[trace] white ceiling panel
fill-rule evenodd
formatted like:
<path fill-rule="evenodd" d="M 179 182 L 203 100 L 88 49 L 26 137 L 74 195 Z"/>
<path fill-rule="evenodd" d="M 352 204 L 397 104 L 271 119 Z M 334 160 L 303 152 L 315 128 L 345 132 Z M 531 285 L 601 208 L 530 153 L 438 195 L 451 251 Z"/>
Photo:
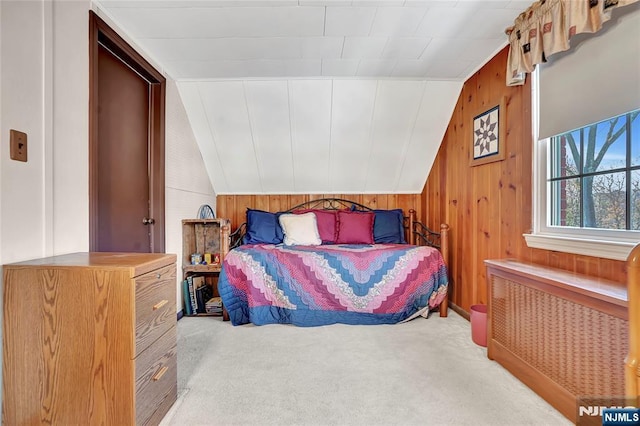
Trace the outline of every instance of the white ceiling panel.
<path fill-rule="evenodd" d="M 369 35 L 374 36 L 410 36 L 414 35 L 428 8 L 387 7 L 381 13 L 377 13 L 373 22 Z"/>
<path fill-rule="evenodd" d="M 297 59 L 302 58 L 302 39 L 298 38 L 231 38 L 229 39 L 147 39 L 141 40 L 145 45 L 157 52 L 159 59 L 168 61 L 187 60 L 214 60 L 218 61 L 231 60 L 245 60 L 262 59 L 266 60 L 277 59 Z"/>
<path fill-rule="evenodd" d="M 223 78 L 244 78 L 249 77 L 249 71 L 257 67 L 256 61 L 167 61 L 165 64 L 167 71 L 174 75 L 176 79 L 200 79 Z"/>
<path fill-rule="evenodd" d="M 298 5 L 298 0 L 101 0 L 98 2 L 111 8 L 194 8 L 217 7 L 235 7 L 239 6 L 248 7 L 274 7 L 287 6 L 292 7 Z"/>
<path fill-rule="evenodd" d="M 434 8 L 429 8 L 426 12 L 423 19 L 416 32 L 415 36 L 434 38 L 445 38 L 449 39 L 456 38 L 459 32 L 464 30 L 468 26 L 474 26 L 475 20 L 475 10 L 467 8 L 447 8 L 438 7 Z"/>
<path fill-rule="evenodd" d="M 433 40 L 426 48 L 420 59 L 423 59 L 432 62 L 459 60 L 468 61 L 479 63 L 480 58 L 487 58 L 502 46 L 506 45 L 506 41 L 501 44 L 497 44 L 497 49 L 495 40 L 487 39 L 442 39 L 438 38 Z"/>
<path fill-rule="evenodd" d="M 260 178 L 255 148 L 248 115 L 243 82 L 205 82 L 200 85 L 204 107 L 216 147 L 230 187 L 237 193 L 250 193 L 258 189 L 262 192 L 262 183 Z"/>
<path fill-rule="evenodd" d="M 212 184 L 215 183 L 214 190 L 221 193 L 228 192 L 232 189 L 225 175 L 225 170 L 218 154 L 216 141 L 213 138 L 213 133 L 209 123 L 208 117 L 204 109 L 199 84 L 194 82 L 178 82 L 177 85 L 182 101 L 187 108 L 188 118 L 204 161 L 204 164 Z"/>
<path fill-rule="evenodd" d="M 346 37 L 343 48 L 342 55 L 342 59 L 358 59 L 362 58 L 373 59 L 379 59 L 381 56 L 387 42 L 387 37 Z"/>
<path fill-rule="evenodd" d="M 393 70 L 396 65 L 396 60 L 374 60 L 362 59 L 360 61 L 356 75 L 363 77 L 383 77 L 389 75 L 391 75 Z"/>
<path fill-rule="evenodd" d="M 370 159 L 368 163 L 368 171 L 365 188 L 366 192 L 379 191 L 386 193 L 396 192 L 402 167 L 422 96 L 424 89 L 425 81 L 381 81 L 378 85 L 375 112 L 373 118 L 372 126 Z"/>
<path fill-rule="evenodd" d="M 420 192 L 464 81 L 508 42 L 504 30 L 533 0 L 92 0 L 92 8 L 111 23 L 176 81 L 216 194 L 305 193 Z"/>
<path fill-rule="evenodd" d="M 423 170 L 430 170 L 437 154 L 440 144 L 445 134 L 450 117 L 462 89 L 462 82 L 456 81 L 428 81 L 425 86 L 415 124 L 401 169 L 397 190 L 401 192 L 410 192 L 416 188 L 422 188 L 428 176 Z"/>
<path fill-rule="evenodd" d="M 428 172 L 421 164 L 431 165 L 461 88 L 462 82 L 428 82 L 421 80 L 296 79 L 289 80 L 219 81 L 184 82 L 178 85 L 191 122 L 216 193 L 408 193 L 421 191 Z"/>
<path fill-rule="evenodd" d="M 356 75 L 359 63 L 359 59 L 338 59 L 334 60 L 330 59 L 323 59 L 322 64 L 322 76 L 354 76 Z"/>
<path fill-rule="evenodd" d="M 262 191 L 269 193 L 289 193 L 294 191 L 294 187 L 289 108 L 288 86 L 286 81 L 248 81 L 244 83 L 251 131 L 251 135 L 258 162 L 258 172 L 260 176 Z"/>
<path fill-rule="evenodd" d="M 290 114 L 295 186 L 296 192 L 319 193 L 326 191 L 329 187 L 331 130 L 332 80 L 291 80 L 289 84 Z"/>
<path fill-rule="evenodd" d="M 395 37 L 389 38 L 381 55 L 382 59 L 418 59 L 425 50 L 431 39 L 425 38 Z"/>
<path fill-rule="evenodd" d="M 451 60 L 447 61 L 430 62 L 423 77 L 431 79 L 443 79 L 450 78 L 451 75 L 455 75 L 462 76 L 468 73 L 472 63 L 471 61 L 459 60 Z"/>
<path fill-rule="evenodd" d="M 301 57 L 314 59 L 319 58 L 340 58 L 344 42 L 344 37 L 306 37 L 299 39 L 299 43 L 301 52 Z"/>
<path fill-rule="evenodd" d="M 299 77 L 303 76 L 308 77 L 314 77 L 320 75 L 321 71 L 321 65 L 322 61 L 319 59 L 314 59 L 312 60 L 292 60 L 284 61 L 285 71 L 285 75 L 295 77 Z"/>
<path fill-rule="evenodd" d="M 245 37 L 322 36 L 324 31 L 324 17 L 325 11 L 323 7 L 243 7 L 167 8 L 163 7 L 115 8 L 108 9 L 114 18 L 123 25 L 136 33 L 137 38 L 212 38 Z"/>
<path fill-rule="evenodd" d="M 401 6 L 404 2 L 404 0 L 352 0 L 352 6 L 363 7 L 365 6 L 374 7 Z"/>
<path fill-rule="evenodd" d="M 366 180 L 371 142 L 371 127 L 378 81 L 338 80 L 334 80 L 333 85 L 332 118 L 331 123 L 330 192 L 362 192 L 366 184 Z"/>
<path fill-rule="evenodd" d="M 374 7 L 326 7 L 326 18 L 324 35 L 328 36 L 366 36 L 369 34 L 377 9 Z"/>

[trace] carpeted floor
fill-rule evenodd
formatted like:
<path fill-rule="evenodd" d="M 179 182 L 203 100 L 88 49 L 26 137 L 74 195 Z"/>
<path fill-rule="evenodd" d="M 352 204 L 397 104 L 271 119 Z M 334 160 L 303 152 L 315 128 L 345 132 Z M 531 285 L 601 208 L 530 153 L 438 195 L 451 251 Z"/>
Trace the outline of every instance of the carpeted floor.
<path fill-rule="evenodd" d="M 183 318 L 178 323 L 178 399 L 161 425 L 525 425 L 563 425 L 571 423 L 543 400 L 499 365 L 486 357 L 486 350 L 471 341 L 469 322 L 451 311 L 448 318 L 441 318 L 434 314 L 428 319 L 419 318 L 405 324 L 382 326 L 358 326 L 338 325 L 310 328 L 276 325 L 258 327 L 250 325 L 237 327 L 213 317 Z"/>

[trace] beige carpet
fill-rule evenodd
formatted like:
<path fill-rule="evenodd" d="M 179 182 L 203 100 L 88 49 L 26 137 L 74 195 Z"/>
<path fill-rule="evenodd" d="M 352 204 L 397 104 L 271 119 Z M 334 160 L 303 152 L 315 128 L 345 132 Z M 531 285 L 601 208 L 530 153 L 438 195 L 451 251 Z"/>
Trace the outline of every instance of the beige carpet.
<path fill-rule="evenodd" d="M 469 322 L 451 311 L 449 318 L 441 318 L 434 314 L 428 319 L 420 318 L 400 325 L 366 326 L 337 325 L 309 328 L 280 325 L 235 327 L 213 317 L 183 318 L 178 323 L 178 399 L 161 425 L 499 425 L 563 425 L 571 423 L 498 364 L 486 358 L 486 350 L 471 341 Z"/>

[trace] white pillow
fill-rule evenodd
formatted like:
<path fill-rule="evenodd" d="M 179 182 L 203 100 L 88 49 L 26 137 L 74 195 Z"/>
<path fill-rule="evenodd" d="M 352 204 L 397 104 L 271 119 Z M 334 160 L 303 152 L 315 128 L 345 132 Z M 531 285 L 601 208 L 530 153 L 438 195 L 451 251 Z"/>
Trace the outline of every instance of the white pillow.
<path fill-rule="evenodd" d="M 321 245 L 322 241 L 317 227 L 317 220 L 315 214 L 311 212 L 307 213 L 301 214 L 284 214 L 279 216 L 279 221 L 284 233 L 284 245 Z"/>

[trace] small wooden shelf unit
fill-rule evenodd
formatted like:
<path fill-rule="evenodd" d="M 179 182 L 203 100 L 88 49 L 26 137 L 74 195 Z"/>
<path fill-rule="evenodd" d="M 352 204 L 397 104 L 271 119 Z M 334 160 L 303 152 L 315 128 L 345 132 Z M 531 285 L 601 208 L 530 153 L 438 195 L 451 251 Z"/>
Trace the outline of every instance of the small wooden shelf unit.
<path fill-rule="evenodd" d="M 190 276 L 203 276 L 205 279 L 205 284 L 211 286 L 213 295 L 218 296 L 217 282 L 221 267 L 225 257 L 229 250 L 229 239 L 231 224 L 228 219 L 220 218 L 215 219 L 186 219 L 182 220 L 183 253 L 182 264 L 183 280 Z M 219 255 L 219 262 L 205 265 L 201 264 L 195 265 L 191 264 L 191 255 L 195 253 L 203 254 Z M 219 316 L 223 314 L 194 314 L 191 316 Z M 189 303 L 186 299 L 184 303 Z"/>

